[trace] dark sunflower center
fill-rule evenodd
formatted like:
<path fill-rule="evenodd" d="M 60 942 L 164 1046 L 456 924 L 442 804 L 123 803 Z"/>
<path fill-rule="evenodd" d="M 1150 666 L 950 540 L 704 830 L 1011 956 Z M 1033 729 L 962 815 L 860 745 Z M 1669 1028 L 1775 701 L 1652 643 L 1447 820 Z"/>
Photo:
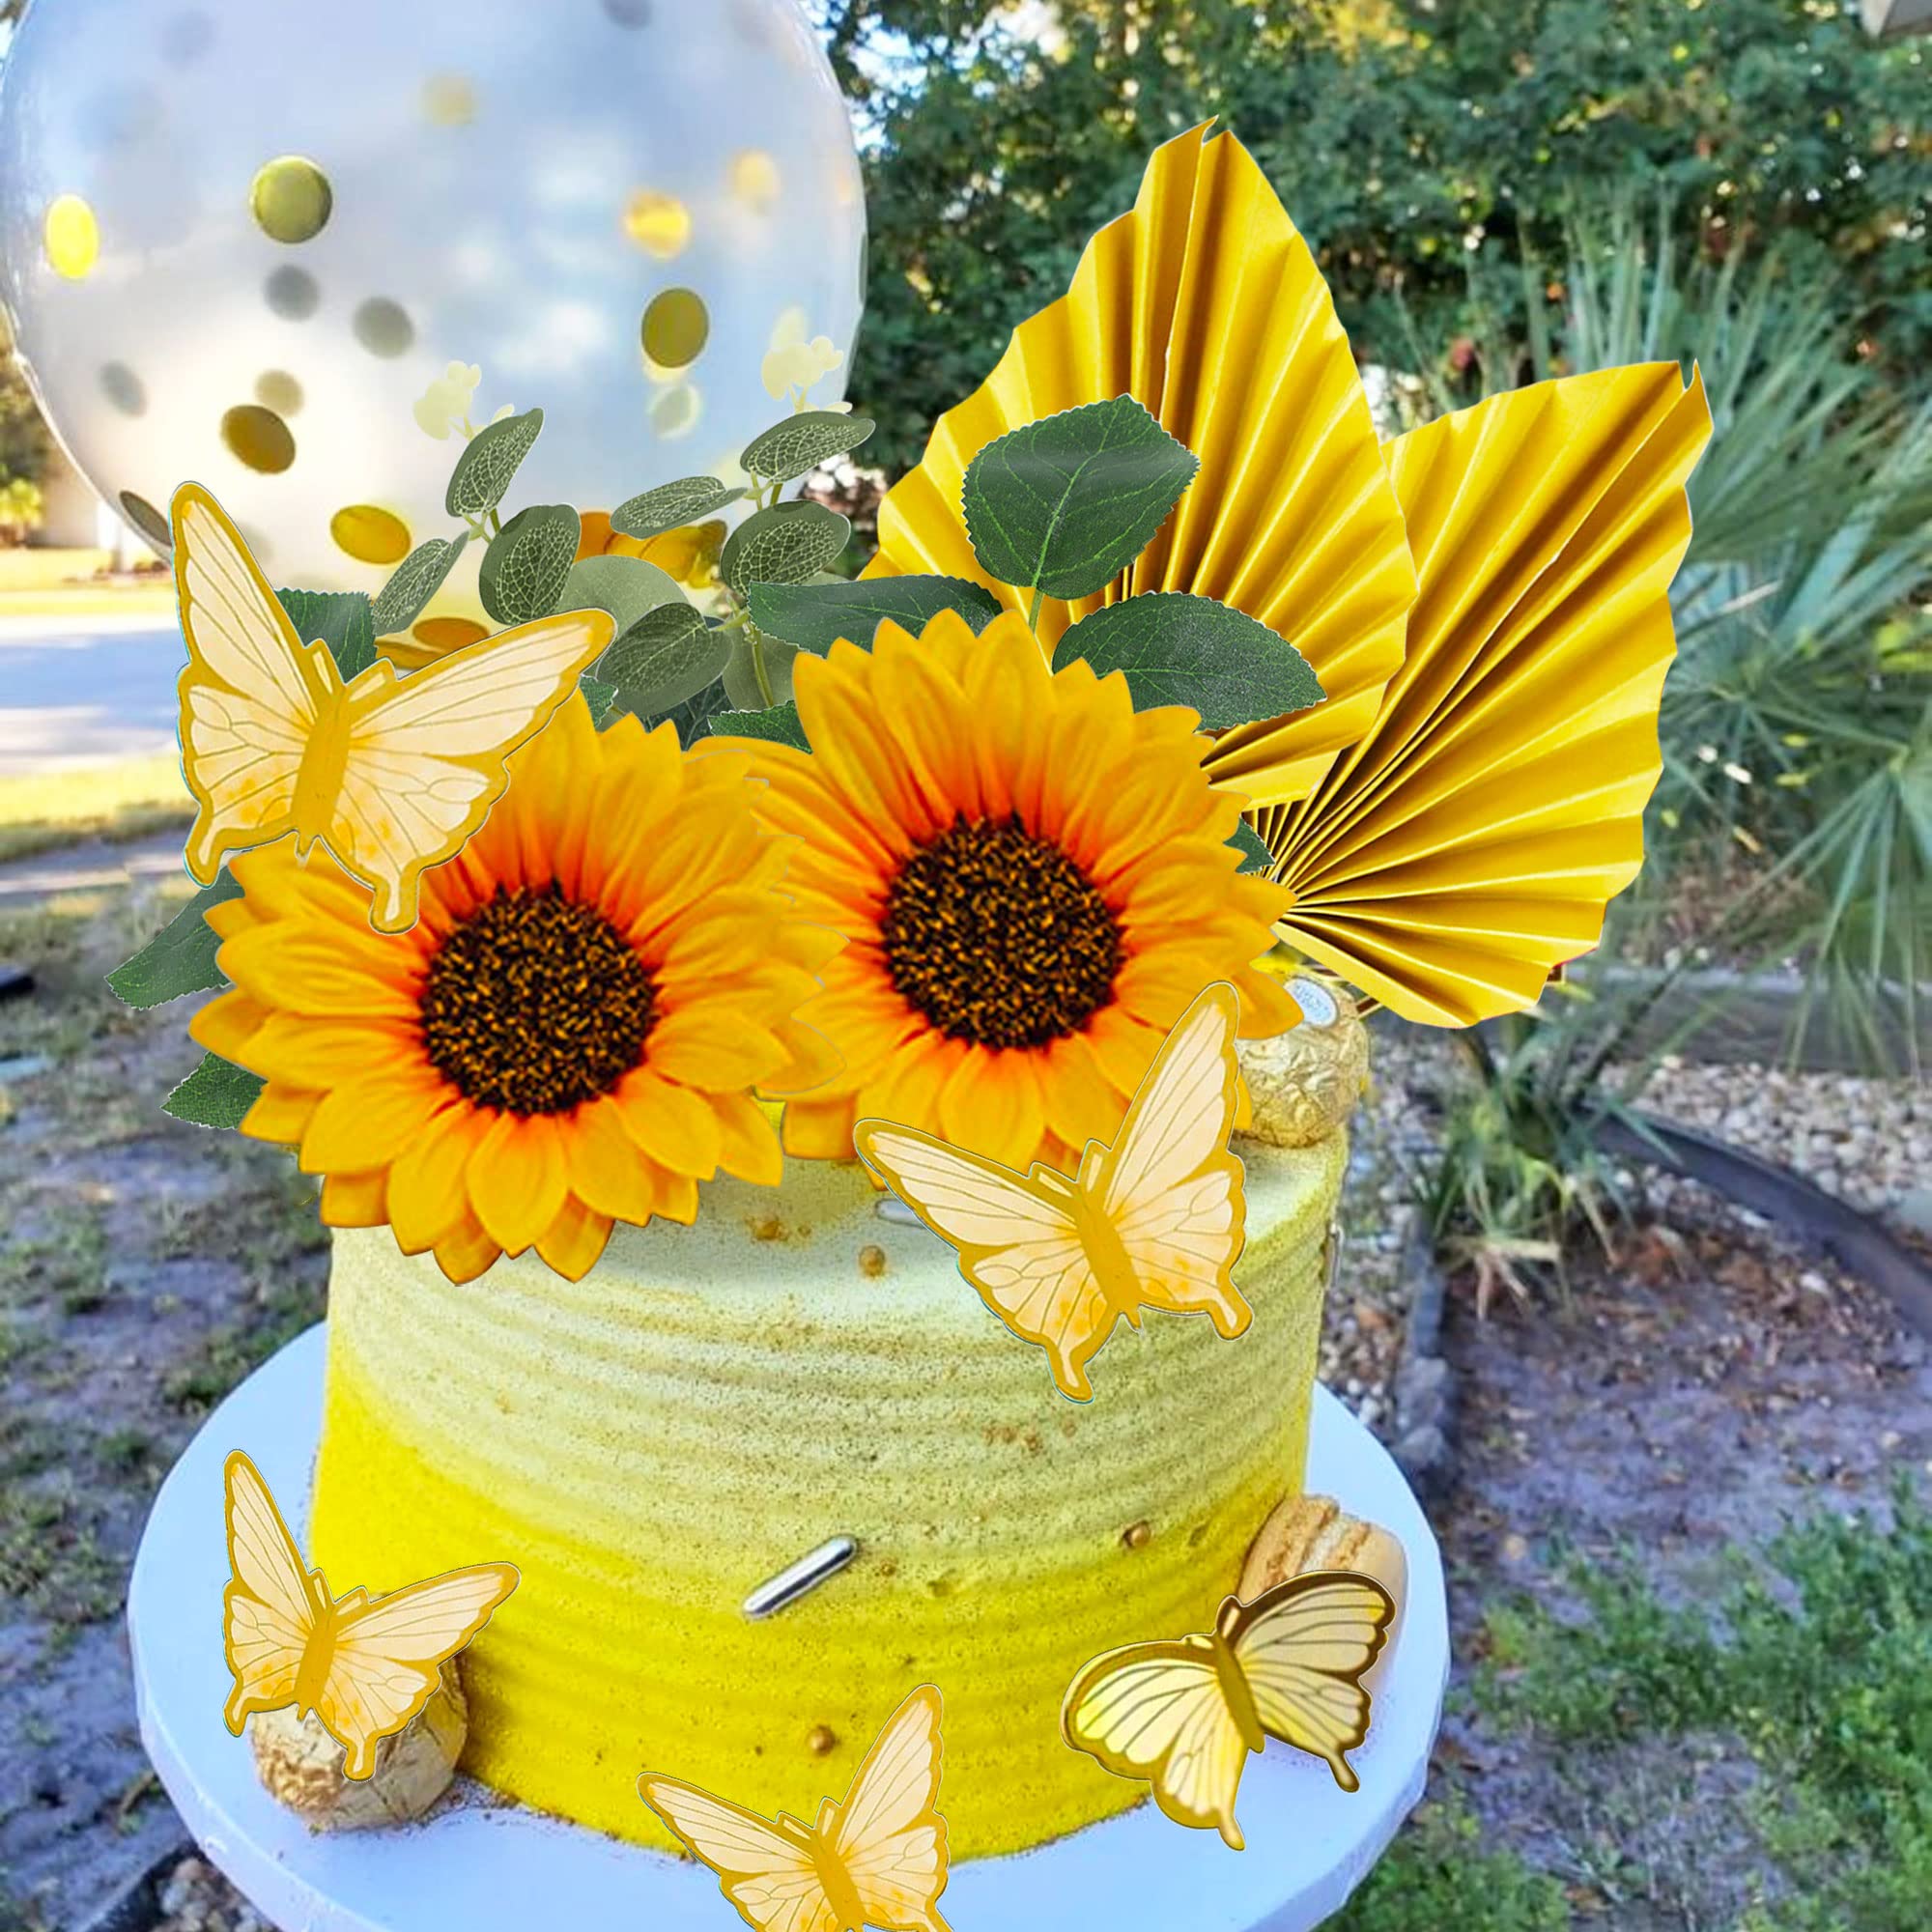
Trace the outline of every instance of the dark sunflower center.
<path fill-rule="evenodd" d="M 473 1104 L 526 1116 L 563 1113 L 609 1091 L 639 1063 L 654 1018 L 654 984 L 634 951 L 599 912 L 563 896 L 554 887 L 498 892 L 445 938 L 429 964 L 419 1002 L 420 1025 L 429 1061 Z"/>
<path fill-rule="evenodd" d="M 1109 1002 L 1122 955 L 1120 924 L 1082 868 L 1054 842 L 1034 837 L 1017 820 L 967 822 L 964 818 L 909 855 L 890 889 L 881 933 L 888 969 L 895 990 L 941 1031 L 953 1037 L 996 1048 L 1034 1048 L 1074 1032 Z"/>

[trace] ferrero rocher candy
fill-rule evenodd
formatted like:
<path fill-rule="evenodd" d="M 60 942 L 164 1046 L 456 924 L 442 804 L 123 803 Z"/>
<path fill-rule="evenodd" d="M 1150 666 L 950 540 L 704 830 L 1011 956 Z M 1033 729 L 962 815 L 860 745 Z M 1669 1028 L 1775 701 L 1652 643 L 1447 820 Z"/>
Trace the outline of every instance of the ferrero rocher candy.
<path fill-rule="evenodd" d="M 467 1703 L 454 1659 L 442 1664 L 440 1687 L 420 1713 L 399 1732 L 378 1743 L 374 1772 L 368 1779 L 348 1779 L 343 1774 L 345 1751 L 313 1712 L 298 1719 L 293 1707 L 252 1716 L 249 1732 L 258 1773 L 270 1794 L 318 1831 L 356 1831 L 407 1823 L 423 1815 L 449 1787 L 468 1734 Z"/>
<path fill-rule="evenodd" d="M 1280 1147 L 1315 1146 L 1348 1121 L 1366 1087 L 1369 1064 L 1368 1034 L 1349 994 L 1336 982 L 1298 972 L 1286 976 L 1286 986 L 1301 1009 L 1302 1019 L 1290 1030 L 1267 1039 L 1237 1041 L 1237 1057 L 1252 1101 L 1252 1118 L 1242 1134 Z"/>
<path fill-rule="evenodd" d="M 1369 1577 L 1386 1588 L 1398 1610 L 1380 1654 L 1365 1680 L 1372 1682 L 1392 1654 L 1399 1635 L 1406 1583 L 1406 1561 L 1400 1540 L 1384 1528 L 1343 1512 L 1335 1498 L 1322 1495 L 1298 1495 L 1284 1499 L 1266 1519 L 1249 1549 L 1236 1593 L 1241 1601 L 1249 1604 L 1264 1591 L 1296 1576 L 1312 1572 L 1349 1572 Z"/>

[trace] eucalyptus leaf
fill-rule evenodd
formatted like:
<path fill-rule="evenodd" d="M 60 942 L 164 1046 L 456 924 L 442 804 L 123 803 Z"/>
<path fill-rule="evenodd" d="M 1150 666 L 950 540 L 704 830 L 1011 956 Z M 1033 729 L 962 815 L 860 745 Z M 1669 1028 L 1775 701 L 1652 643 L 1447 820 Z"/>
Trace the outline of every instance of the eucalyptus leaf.
<path fill-rule="evenodd" d="M 304 644 L 321 641 L 327 646 L 345 684 L 375 662 L 375 633 L 369 597 L 362 592 L 322 592 L 284 588 L 274 593 Z"/>
<path fill-rule="evenodd" d="M 628 498 L 610 513 L 612 530 L 634 539 L 646 539 L 707 518 L 746 496 L 746 489 L 729 487 L 711 475 L 677 479 Z"/>
<path fill-rule="evenodd" d="M 743 737 L 786 744 L 808 753 L 810 748 L 802 724 L 796 703 L 789 700 L 764 710 L 728 710 L 712 720 L 714 735 Z"/>
<path fill-rule="evenodd" d="M 577 551 L 581 527 L 578 513 L 568 505 L 529 505 L 507 522 L 487 548 L 479 573 L 479 593 L 486 610 L 500 624 L 517 626 L 554 611 Z"/>
<path fill-rule="evenodd" d="M 1236 825 L 1234 835 L 1227 842 L 1242 854 L 1242 862 L 1236 871 L 1242 874 L 1264 872 L 1269 869 L 1273 862 L 1269 849 L 1254 827 L 1242 819 Z"/>
<path fill-rule="evenodd" d="M 668 721 L 674 724 L 680 743 L 687 748 L 711 732 L 714 720 L 730 709 L 721 682 L 715 681 L 682 703 L 645 718 L 643 722 L 649 728 Z"/>
<path fill-rule="evenodd" d="M 1099 674 L 1123 670 L 1137 708 L 1181 704 L 1195 709 L 1206 728 L 1218 729 L 1298 711 L 1321 702 L 1325 694 L 1310 665 L 1293 646 L 1253 617 L 1210 599 L 1186 593 L 1159 592 L 1140 595 L 1101 608 L 1063 634 L 1054 655 L 1055 670 L 1083 659 Z"/>
<path fill-rule="evenodd" d="M 465 518 L 482 517 L 500 503 L 516 472 L 537 439 L 545 419 L 539 408 L 486 426 L 467 443 L 452 472 L 444 500 L 449 515 Z"/>
<path fill-rule="evenodd" d="M 241 886 L 224 869 L 213 885 L 198 892 L 161 931 L 106 978 L 110 989 L 128 1007 L 146 1009 L 226 982 L 214 960 L 220 940 L 205 920 L 207 911 L 241 895 Z"/>
<path fill-rule="evenodd" d="M 216 1129 L 237 1129 L 264 1089 L 263 1079 L 211 1053 L 163 1101 L 163 1110 L 173 1117 L 196 1125 Z"/>
<path fill-rule="evenodd" d="M 746 598 L 753 620 L 766 633 L 821 655 L 842 639 L 869 648 L 880 623 L 892 621 L 917 636 L 943 610 L 961 613 L 978 635 L 1003 608 L 992 592 L 970 581 L 945 576 L 909 575 L 850 582 L 837 578 L 823 583 L 753 583 Z"/>
<path fill-rule="evenodd" d="M 793 414 L 763 432 L 745 448 L 738 461 L 747 471 L 767 481 L 785 482 L 804 475 L 829 459 L 858 447 L 869 438 L 877 425 L 870 419 L 838 412 L 804 412 Z"/>
<path fill-rule="evenodd" d="M 615 685 L 624 707 L 639 714 L 660 713 L 683 702 L 718 679 L 732 652 L 732 637 L 708 625 L 700 612 L 681 600 L 647 612 L 607 650 L 596 668 Z"/>
<path fill-rule="evenodd" d="M 679 585 L 665 570 L 642 559 L 613 555 L 584 558 L 571 565 L 554 608 L 558 611 L 599 609 L 611 614 L 619 637 L 646 614 L 660 607 L 674 604 L 690 608 Z"/>
<path fill-rule="evenodd" d="M 840 554 L 849 536 L 849 520 L 814 502 L 802 501 L 778 505 L 755 513 L 739 526 L 725 542 L 719 564 L 724 581 L 742 601 L 753 582 L 803 583 Z"/>
<path fill-rule="evenodd" d="M 372 620 L 377 634 L 391 635 L 405 631 L 426 608 L 445 581 L 469 541 L 468 532 L 453 539 L 432 538 L 410 553 L 372 602 Z"/>
<path fill-rule="evenodd" d="M 738 709 L 755 710 L 787 700 L 792 696 L 794 662 L 801 653 L 797 647 L 748 626 L 738 634 L 723 672 L 723 687 L 730 703 Z M 762 668 L 764 683 L 759 683 L 758 668 Z"/>
<path fill-rule="evenodd" d="M 579 688 L 590 712 L 593 726 L 600 730 L 610 722 L 617 697 L 617 687 L 585 671 L 579 679 Z"/>
<path fill-rule="evenodd" d="M 988 445 L 975 457 L 964 478 L 963 503 L 969 534 L 980 564 L 999 582 L 1067 599 L 1095 594 L 1130 564 L 1153 536 L 1199 469 L 1198 460 L 1131 397 L 1124 395 L 1065 412 L 1023 426 Z"/>

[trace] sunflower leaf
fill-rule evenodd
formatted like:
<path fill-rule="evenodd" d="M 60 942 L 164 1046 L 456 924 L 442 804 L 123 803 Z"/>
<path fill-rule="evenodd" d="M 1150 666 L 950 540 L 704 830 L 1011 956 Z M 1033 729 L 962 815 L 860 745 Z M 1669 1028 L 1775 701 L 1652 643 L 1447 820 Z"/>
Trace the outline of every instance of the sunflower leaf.
<path fill-rule="evenodd" d="M 263 1079 L 211 1053 L 163 1101 L 163 1110 L 173 1117 L 194 1124 L 216 1129 L 238 1128 L 264 1088 Z"/>
<path fill-rule="evenodd" d="M 1267 871 L 1273 863 L 1270 850 L 1254 827 L 1243 820 L 1236 824 L 1234 835 L 1227 842 L 1242 854 L 1242 862 L 1237 868 L 1237 873 L 1244 874 Z"/>
<path fill-rule="evenodd" d="M 580 677 L 579 688 L 590 712 L 593 726 L 601 731 L 611 720 L 617 696 L 617 687 L 586 672 Z"/>
<path fill-rule="evenodd" d="M 810 411 L 793 414 L 761 433 L 743 451 L 738 462 L 749 472 L 767 481 L 786 482 L 804 475 L 823 462 L 862 445 L 877 427 L 872 420 L 839 412 Z"/>
<path fill-rule="evenodd" d="M 412 623 L 439 591 L 470 539 L 468 532 L 453 539 L 432 538 L 411 552 L 378 593 L 370 610 L 376 633 L 386 635 L 400 633 Z"/>
<path fill-rule="evenodd" d="M 627 499 L 610 513 L 612 530 L 634 539 L 646 539 L 712 516 L 747 495 L 743 488 L 730 488 L 712 476 L 692 476 L 671 481 Z"/>
<path fill-rule="evenodd" d="M 681 600 L 648 611 L 611 645 L 597 665 L 598 673 L 617 686 L 617 702 L 639 715 L 668 710 L 693 697 L 722 675 L 732 649 L 731 637 L 712 629 L 699 611 Z"/>
<path fill-rule="evenodd" d="M 753 582 L 803 583 L 840 554 L 850 533 L 849 520 L 810 500 L 780 504 L 755 513 L 735 529 L 725 543 L 720 560 L 720 572 L 728 587 L 742 600 Z"/>
<path fill-rule="evenodd" d="M 321 641 L 327 647 L 345 683 L 351 680 L 375 661 L 374 627 L 369 597 L 362 592 L 323 592 L 284 588 L 274 593 L 304 644 Z"/>
<path fill-rule="evenodd" d="M 998 582 L 1065 599 L 1095 594 L 1131 563 L 1156 532 L 1199 469 L 1198 460 L 1129 395 L 1068 410 L 1014 430 L 986 446 L 973 459 L 964 478 L 963 506 L 974 554 Z"/>
<path fill-rule="evenodd" d="M 1003 608 L 991 592 L 970 581 L 944 576 L 910 575 L 850 582 L 836 579 L 826 583 L 753 583 L 746 599 L 753 621 L 767 634 L 821 655 L 842 639 L 869 648 L 879 624 L 891 620 L 916 636 L 942 611 L 957 611 L 978 634 Z"/>
<path fill-rule="evenodd" d="M 499 624 L 516 625 L 529 622 L 555 610 L 580 542 L 581 526 L 577 511 L 568 505 L 548 504 L 528 506 L 505 523 L 485 553 L 479 574 L 479 593 L 486 610 Z"/>
<path fill-rule="evenodd" d="M 221 941 L 204 918 L 209 909 L 240 896 L 242 889 L 225 869 L 213 885 L 196 894 L 164 928 L 106 978 L 109 987 L 128 1007 L 150 1009 L 195 992 L 226 984 L 214 959 Z"/>
<path fill-rule="evenodd" d="M 449 515 L 465 518 L 482 517 L 500 503 L 518 469 L 536 440 L 545 419 L 541 409 L 535 409 L 488 425 L 467 443 L 453 469 L 446 492 L 445 506 Z"/>
<path fill-rule="evenodd" d="M 1175 592 L 1151 592 L 1101 608 L 1063 634 L 1054 655 L 1054 669 L 1083 659 L 1101 676 L 1118 669 L 1125 674 L 1136 708 L 1179 704 L 1195 709 L 1207 729 L 1219 729 L 1301 710 L 1323 701 L 1324 692 L 1309 664 L 1292 644 L 1251 616 L 1208 598 Z"/>
<path fill-rule="evenodd" d="M 728 710 L 714 718 L 713 728 L 717 735 L 750 738 L 786 744 L 809 753 L 810 748 L 795 702 L 788 700 L 771 708 L 757 711 Z"/>

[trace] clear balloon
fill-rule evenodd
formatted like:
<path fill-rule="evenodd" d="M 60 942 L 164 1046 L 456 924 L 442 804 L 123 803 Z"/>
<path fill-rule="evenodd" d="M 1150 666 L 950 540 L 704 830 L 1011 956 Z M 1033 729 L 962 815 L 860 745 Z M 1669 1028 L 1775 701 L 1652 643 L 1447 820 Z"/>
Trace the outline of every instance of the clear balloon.
<path fill-rule="evenodd" d="M 266 0 L 42 0 L 28 9 L 0 81 L 0 293 L 47 416 L 81 470 L 144 537 L 164 546 L 170 495 L 191 477 L 220 497 L 276 584 L 375 590 L 412 545 L 459 530 L 442 498 L 465 432 L 509 407 L 543 407 L 546 424 L 504 506 L 561 501 L 590 512 L 686 473 L 734 475 L 737 451 L 785 409 L 765 388 L 807 338 L 848 352 L 862 305 L 864 216 L 857 158 L 842 99 L 814 34 L 793 0 L 359 0 L 299 9 Z M 474 543 L 428 620 L 476 615 Z M 812 394 L 819 406 L 839 394 L 842 364 Z"/>

